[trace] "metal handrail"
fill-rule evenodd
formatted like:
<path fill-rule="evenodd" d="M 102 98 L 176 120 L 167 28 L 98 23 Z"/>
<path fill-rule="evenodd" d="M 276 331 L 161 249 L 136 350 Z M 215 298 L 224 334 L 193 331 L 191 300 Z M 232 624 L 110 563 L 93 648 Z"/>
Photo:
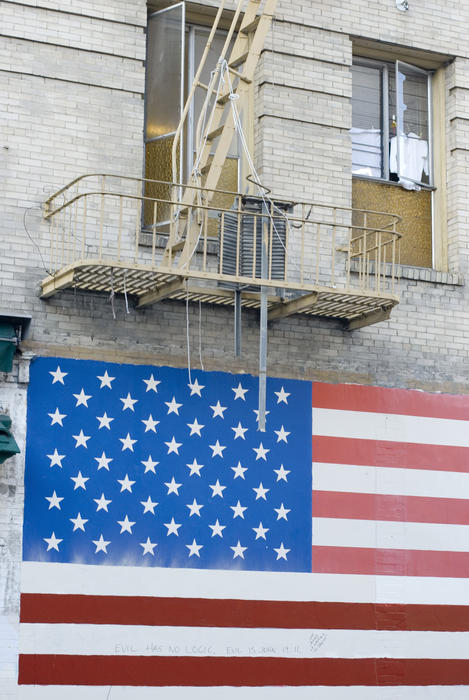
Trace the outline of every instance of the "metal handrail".
<path fill-rule="evenodd" d="M 185 205 L 185 218 L 198 221 L 199 237 L 189 263 L 182 268 L 178 262 L 180 247 L 170 246 L 170 256 L 164 257 L 159 234 L 170 234 L 171 228 L 180 224 L 179 220 L 163 220 L 162 212 L 177 209 L 180 202 L 171 195 L 177 192 L 174 183 L 112 174 L 95 173 L 77 177 L 48 198 L 44 206 L 44 216 L 50 223 L 50 268 L 55 274 L 68 266 L 93 260 L 106 266 L 118 265 L 219 282 L 226 280 L 231 283 L 276 286 L 292 290 L 308 290 L 314 287 L 356 289 L 374 295 L 395 294 L 400 233 L 396 230 L 401 218 L 393 213 L 362 210 L 320 203 L 294 202 L 278 198 L 265 200 L 261 211 L 249 211 L 241 206 L 242 194 L 221 190 L 212 191 L 238 202 L 237 208 L 202 203 L 205 199 L 199 196 L 196 203 Z M 261 238 L 258 228 L 266 218 L 270 219 L 269 231 L 267 277 L 260 277 L 258 244 Z M 161 197 L 143 195 L 143 182 L 154 182 L 170 195 Z M 242 246 L 240 233 L 246 221 L 249 229 L 243 236 L 252 236 L 248 253 Z M 142 238 L 142 208 L 146 209 L 148 225 L 144 231 L 146 238 Z M 356 212 L 363 214 L 363 223 L 356 224 Z M 352 260 L 359 260 L 358 273 L 351 267 Z M 289 204 L 289 211 L 281 212 L 279 203 Z M 367 223 L 379 216 L 379 227 Z M 209 241 L 218 243 L 209 250 Z M 205 189 L 189 186 L 196 190 Z"/>

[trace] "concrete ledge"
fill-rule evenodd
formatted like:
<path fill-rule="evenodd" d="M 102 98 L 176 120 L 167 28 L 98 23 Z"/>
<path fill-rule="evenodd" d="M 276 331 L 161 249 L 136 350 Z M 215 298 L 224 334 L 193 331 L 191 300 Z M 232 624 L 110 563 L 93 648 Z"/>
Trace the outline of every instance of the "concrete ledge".
<path fill-rule="evenodd" d="M 465 282 L 463 276 L 458 273 L 444 272 L 440 272 L 432 269 L 400 265 L 395 265 L 395 274 L 398 278 L 442 284 L 458 286 L 464 286 Z M 352 261 L 351 266 L 351 273 L 359 273 L 359 265 L 358 261 Z M 386 268 L 385 275 L 390 278 L 392 266 L 391 263 L 386 263 Z M 374 274 L 375 263 L 371 260 L 370 265 L 370 274 Z"/>

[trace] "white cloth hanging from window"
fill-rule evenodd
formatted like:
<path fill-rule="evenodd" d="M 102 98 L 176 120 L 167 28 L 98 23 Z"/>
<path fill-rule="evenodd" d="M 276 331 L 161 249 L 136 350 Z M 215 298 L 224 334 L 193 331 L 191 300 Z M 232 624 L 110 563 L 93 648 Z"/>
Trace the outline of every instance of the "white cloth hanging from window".
<path fill-rule="evenodd" d="M 398 173 L 399 177 L 399 181 L 405 188 L 414 189 L 409 181 L 414 181 L 421 182 L 423 174 L 429 175 L 428 160 L 428 142 L 424 139 L 419 138 L 417 134 L 411 132 L 408 134 L 402 134 L 399 139 L 399 173 L 398 170 L 397 145 L 398 139 L 396 136 L 391 138 L 390 145 L 390 171 Z"/>
<path fill-rule="evenodd" d="M 353 127 L 350 132 L 352 143 L 352 174 L 364 175 L 372 177 L 381 177 L 381 131 L 378 129 L 364 129 Z"/>

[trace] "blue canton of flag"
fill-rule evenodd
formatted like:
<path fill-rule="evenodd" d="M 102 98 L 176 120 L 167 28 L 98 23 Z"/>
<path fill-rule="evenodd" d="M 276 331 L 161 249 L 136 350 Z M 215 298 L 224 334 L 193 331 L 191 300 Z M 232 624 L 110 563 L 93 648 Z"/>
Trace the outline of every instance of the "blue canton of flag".
<path fill-rule="evenodd" d="M 311 481 L 311 382 L 271 379 L 267 381 L 267 416 L 265 433 L 258 430 L 258 379 L 251 376 L 211 372 L 189 371 L 164 367 L 137 366 L 41 357 L 32 364 L 28 404 L 28 421 L 23 558 L 27 560 L 75 563 L 289 571 L 311 571 L 312 486 Z"/>

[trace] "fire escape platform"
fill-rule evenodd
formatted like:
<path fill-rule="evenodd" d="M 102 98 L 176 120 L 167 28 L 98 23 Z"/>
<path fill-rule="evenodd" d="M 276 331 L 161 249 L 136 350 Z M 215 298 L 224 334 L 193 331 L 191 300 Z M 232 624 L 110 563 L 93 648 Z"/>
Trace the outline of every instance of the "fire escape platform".
<path fill-rule="evenodd" d="M 184 273 L 175 267 L 154 269 L 150 266 L 114 261 L 86 259 L 77 261 L 65 266 L 42 281 L 42 298 L 50 297 L 68 288 L 100 293 L 127 294 L 137 299 L 137 309 L 164 300 L 191 301 L 230 307 L 235 304 L 236 288 L 240 291 L 241 307 L 248 309 L 259 309 L 261 300 L 260 287 L 253 287 L 253 279 L 193 270 Z M 272 321 L 296 314 L 324 317 L 341 320 L 350 330 L 388 319 L 392 309 L 399 301 L 397 295 L 369 290 L 335 288 L 316 284 L 292 283 L 285 284 L 284 280 L 261 280 L 268 289 L 268 319 Z"/>

